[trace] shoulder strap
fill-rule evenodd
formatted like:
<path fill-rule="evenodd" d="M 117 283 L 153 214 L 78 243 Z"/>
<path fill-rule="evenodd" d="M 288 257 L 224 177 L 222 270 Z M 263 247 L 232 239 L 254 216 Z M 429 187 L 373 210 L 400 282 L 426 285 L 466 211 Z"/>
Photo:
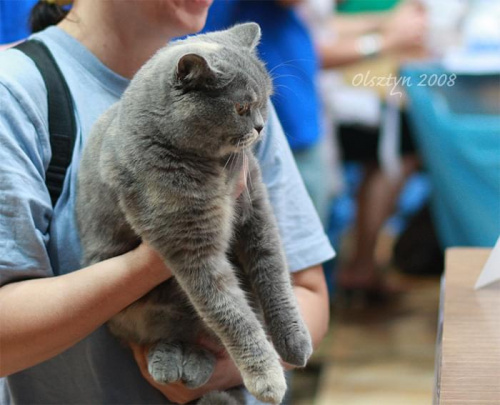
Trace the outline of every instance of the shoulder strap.
<path fill-rule="evenodd" d="M 53 56 L 49 50 L 42 42 L 35 40 L 28 40 L 14 47 L 23 52 L 33 60 L 42 75 L 47 90 L 48 104 L 48 116 L 50 140 L 52 155 L 46 175 L 46 184 L 54 207 L 61 193 L 67 169 L 71 161 L 76 135 L 76 125 L 72 97 L 66 82 Z"/>

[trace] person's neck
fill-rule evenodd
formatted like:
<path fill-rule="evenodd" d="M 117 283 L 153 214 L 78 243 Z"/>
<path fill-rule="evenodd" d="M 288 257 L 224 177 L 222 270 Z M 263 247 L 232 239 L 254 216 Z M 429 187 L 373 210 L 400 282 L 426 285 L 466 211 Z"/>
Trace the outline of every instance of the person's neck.
<path fill-rule="evenodd" d="M 157 50 L 166 45 L 170 38 L 157 34 L 158 31 L 142 28 L 140 23 L 135 25 L 130 22 L 123 24 L 118 15 L 106 20 L 105 13 L 94 13 L 91 19 L 84 18 L 86 14 L 75 10 L 57 25 L 67 33 L 77 39 L 108 67 L 115 72 L 127 78 L 131 78 L 140 68 Z"/>

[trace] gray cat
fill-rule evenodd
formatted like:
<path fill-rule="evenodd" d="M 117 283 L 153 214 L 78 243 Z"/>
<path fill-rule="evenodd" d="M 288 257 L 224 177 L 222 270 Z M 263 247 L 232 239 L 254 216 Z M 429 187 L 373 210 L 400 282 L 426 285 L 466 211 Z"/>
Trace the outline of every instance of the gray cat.
<path fill-rule="evenodd" d="M 155 380 L 162 383 L 181 381 L 191 388 L 200 387 L 208 381 L 215 364 L 214 356 L 195 342 L 200 333 L 218 338 L 235 362 L 249 391 L 263 402 L 280 403 L 287 387 L 277 353 L 288 363 L 303 367 L 312 352 L 311 339 L 298 310 L 281 246 L 278 231 L 261 177 L 260 168 L 250 149 L 260 137 L 265 124 L 271 81 L 262 62 L 256 57 L 255 48 L 260 38 L 260 29 L 256 23 L 237 25 L 230 30 L 192 37 L 171 44 L 158 52 L 136 75 L 120 101 L 114 105 L 98 120 L 91 133 L 81 161 L 78 190 L 77 218 L 86 265 L 127 252 L 144 240 L 158 251 L 175 276 L 114 317 L 109 324 L 111 331 L 120 338 L 142 344 L 154 344 L 148 355 L 148 370 Z M 237 190 L 241 170 L 245 170 L 247 189 L 236 199 Z M 271 337 L 274 348 L 267 339 L 266 333 Z"/>

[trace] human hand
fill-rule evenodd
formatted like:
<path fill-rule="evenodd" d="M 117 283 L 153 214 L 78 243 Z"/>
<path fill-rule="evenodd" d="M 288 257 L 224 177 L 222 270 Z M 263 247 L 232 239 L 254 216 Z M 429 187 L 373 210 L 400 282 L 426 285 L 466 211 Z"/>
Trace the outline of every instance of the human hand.
<path fill-rule="evenodd" d="M 425 41 L 427 30 L 427 15 L 424 6 L 416 0 L 406 1 L 396 8 L 385 24 L 382 29 L 382 33 L 387 49 L 393 51 L 402 51 L 417 48 L 421 48 L 425 45 Z"/>
<path fill-rule="evenodd" d="M 131 343 L 130 346 L 133 352 L 134 357 L 144 378 L 155 388 L 159 390 L 168 400 L 177 403 L 184 404 L 199 398 L 211 391 L 223 391 L 242 384 L 243 382 L 240 372 L 225 350 L 214 352 L 217 360 L 214 371 L 208 382 L 200 388 L 194 389 L 187 388 L 182 382 L 178 382 L 167 384 L 160 384 L 155 381 L 148 372 L 147 359 L 147 354 L 149 350 L 149 346 L 142 346 Z"/>

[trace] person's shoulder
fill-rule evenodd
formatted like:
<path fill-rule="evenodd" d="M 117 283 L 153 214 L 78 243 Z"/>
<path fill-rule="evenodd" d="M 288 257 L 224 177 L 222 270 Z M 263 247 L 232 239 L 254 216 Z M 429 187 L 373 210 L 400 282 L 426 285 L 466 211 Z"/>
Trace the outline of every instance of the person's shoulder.
<path fill-rule="evenodd" d="M 4 49 L 0 51 L 0 81 L 4 86 L 8 87 L 19 85 L 26 87 L 30 85 L 43 86 L 43 80 L 34 62 L 25 54 L 19 50 L 14 46 Z"/>
<path fill-rule="evenodd" d="M 10 99 L 11 102 L 2 108 L 22 109 L 35 125 L 46 121 L 47 111 L 47 100 L 45 84 L 39 71 L 32 59 L 16 48 L 10 48 L 0 52 L 0 92 L 4 100 Z"/>

